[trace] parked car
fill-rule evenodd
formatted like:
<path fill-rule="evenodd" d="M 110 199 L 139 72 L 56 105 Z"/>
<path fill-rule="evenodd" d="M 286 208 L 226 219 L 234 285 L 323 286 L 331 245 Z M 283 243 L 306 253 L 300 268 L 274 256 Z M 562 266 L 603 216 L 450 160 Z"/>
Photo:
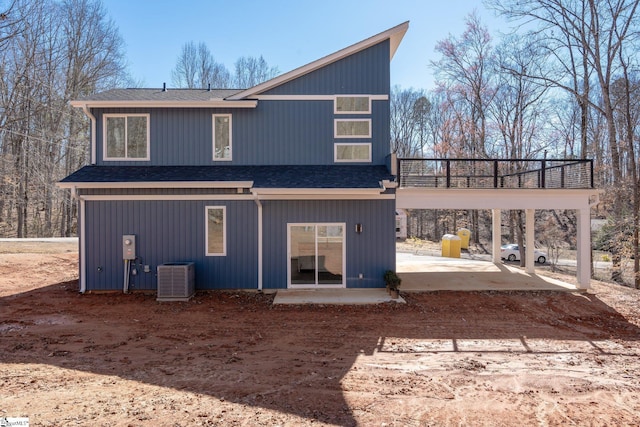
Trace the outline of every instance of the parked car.
<path fill-rule="evenodd" d="M 520 255 L 519 246 L 516 244 L 509 244 L 501 246 L 501 258 L 510 261 L 520 261 Z M 545 252 L 535 249 L 534 252 L 534 260 L 539 263 L 542 264 L 546 263 L 547 255 Z"/>

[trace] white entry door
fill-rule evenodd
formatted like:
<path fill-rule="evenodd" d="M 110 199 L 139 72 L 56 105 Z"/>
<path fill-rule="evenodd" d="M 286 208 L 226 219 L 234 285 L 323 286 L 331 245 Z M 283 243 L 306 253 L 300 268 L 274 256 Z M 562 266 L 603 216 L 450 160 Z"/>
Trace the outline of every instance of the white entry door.
<path fill-rule="evenodd" d="M 288 287 L 293 288 L 346 287 L 345 268 L 345 250 L 344 237 L 345 223 L 330 223 L 326 224 L 288 224 Z"/>

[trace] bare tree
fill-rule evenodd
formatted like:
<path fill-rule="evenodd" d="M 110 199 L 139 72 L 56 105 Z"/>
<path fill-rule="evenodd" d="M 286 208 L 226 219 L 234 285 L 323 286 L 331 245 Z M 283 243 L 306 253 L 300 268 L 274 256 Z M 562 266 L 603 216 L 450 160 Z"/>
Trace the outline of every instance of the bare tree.
<path fill-rule="evenodd" d="M 398 85 L 392 88 L 390 99 L 390 107 L 391 121 L 390 125 L 391 135 L 391 151 L 399 157 L 419 157 L 423 156 L 427 133 L 427 116 L 430 110 L 430 103 L 422 90 L 418 91 L 413 89 L 401 89 Z"/>
<path fill-rule="evenodd" d="M 247 88 L 252 87 L 275 77 L 279 74 L 279 69 L 276 67 L 270 67 L 262 55 L 258 58 L 250 56 L 240 57 L 235 63 L 234 84 L 237 88 Z"/>
<path fill-rule="evenodd" d="M 0 56 L 0 190 L 2 197 L 0 204 L 0 234 L 22 237 L 33 235 L 71 235 L 75 230 L 76 209 L 68 194 L 55 188 L 55 182 L 86 163 L 88 159 L 88 137 L 86 121 L 81 112 L 73 111 L 69 105 L 71 99 L 118 84 L 125 75 L 121 40 L 113 23 L 107 18 L 105 9 L 99 1 L 87 0 L 17 0 L 9 13 L 23 17 L 13 25 L 22 26 L 14 31 L 14 36 L 5 40 Z"/>
<path fill-rule="evenodd" d="M 506 16 L 522 22 L 537 22 L 539 26 L 536 32 L 549 41 L 547 50 L 557 66 L 550 74 L 531 73 L 530 77 L 543 80 L 572 94 L 582 109 L 581 125 L 582 157 L 587 155 L 587 134 L 586 125 L 589 121 L 589 106 L 605 118 L 608 154 L 611 170 L 614 199 L 613 215 L 617 217 L 617 222 L 622 222 L 623 205 L 627 198 L 623 190 L 625 183 L 622 166 L 626 155 L 619 139 L 620 130 L 616 123 L 616 107 L 612 92 L 614 82 L 619 75 L 625 58 L 630 58 L 638 38 L 639 27 L 638 10 L 640 0 L 535 0 L 524 2 L 517 0 L 488 0 L 487 3 Z M 612 246 L 612 280 L 621 281 L 621 249 L 616 240 Z M 597 96 L 593 95 L 592 76 L 598 90 Z"/>
<path fill-rule="evenodd" d="M 231 76 L 224 64 L 216 62 L 211 52 L 203 41 L 196 45 L 193 41 L 184 44 L 177 60 L 176 66 L 172 72 L 172 81 L 175 86 L 181 88 L 205 88 L 210 85 L 215 88 L 227 88 L 231 87 Z"/>
<path fill-rule="evenodd" d="M 440 60 L 430 63 L 436 74 L 440 90 L 445 90 L 448 94 L 452 106 L 457 105 L 464 109 L 457 108 L 460 113 L 459 120 L 460 142 L 467 153 L 473 157 L 484 158 L 488 156 L 485 145 L 487 136 L 487 108 L 496 92 L 492 80 L 495 75 L 492 70 L 493 60 L 493 49 L 491 45 L 491 37 L 486 27 L 482 25 L 477 14 L 473 13 L 467 17 L 465 30 L 459 39 L 451 36 L 437 43 L 436 49 L 442 56 Z"/>

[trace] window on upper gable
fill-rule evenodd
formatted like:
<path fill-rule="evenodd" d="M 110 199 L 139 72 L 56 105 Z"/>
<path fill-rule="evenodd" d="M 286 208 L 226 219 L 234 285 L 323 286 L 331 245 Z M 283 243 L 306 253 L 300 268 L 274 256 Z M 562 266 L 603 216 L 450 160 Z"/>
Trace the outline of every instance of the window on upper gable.
<path fill-rule="evenodd" d="M 371 162 L 371 143 L 336 143 L 334 146 L 334 162 Z"/>
<path fill-rule="evenodd" d="M 334 114 L 371 114 L 371 107 L 370 98 L 367 96 L 336 96 L 334 103 Z"/>
<path fill-rule="evenodd" d="M 228 161 L 232 160 L 232 119 L 231 114 L 213 114 L 213 161 Z"/>
<path fill-rule="evenodd" d="M 226 221 L 226 206 L 206 206 L 206 256 L 222 256 L 226 255 L 226 229 L 225 225 Z"/>
<path fill-rule="evenodd" d="M 104 114 L 104 160 L 127 160 L 142 161 L 150 159 L 149 150 L 149 114 Z"/>
<path fill-rule="evenodd" d="M 334 134 L 335 138 L 371 138 L 371 119 L 336 119 L 334 122 Z"/>

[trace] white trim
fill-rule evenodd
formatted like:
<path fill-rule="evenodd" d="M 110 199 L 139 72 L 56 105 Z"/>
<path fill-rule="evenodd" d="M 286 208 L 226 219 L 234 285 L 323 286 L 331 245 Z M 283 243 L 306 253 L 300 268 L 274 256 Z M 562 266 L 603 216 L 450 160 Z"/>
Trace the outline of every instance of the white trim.
<path fill-rule="evenodd" d="M 112 188 L 117 189 L 121 189 L 125 188 L 130 189 L 135 188 L 139 189 L 156 188 L 237 188 L 239 189 L 250 188 L 253 186 L 253 181 L 153 181 L 149 182 L 79 182 L 67 183 L 59 182 L 55 185 L 61 188 L 96 189 Z"/>
<path fill-rule="evenodd" d="M 262 101 L 335 101 L 336 97 L 347 97 L 352 96 L 365 97 L 369 97 L 370 101 L 385 101 L 389 99 L 389 95 L 383 94 L 374 95 L 372 94 L 347 94 L 325 95 L 318 95 L 307 94 L 303 95 L 257 95 L 255 98 Z"/>
<path fill-rule="evenodd" d="M 392 200 L 396 196 L 392 194 L 367 194 L 363 195 L 354 193 L 338 194 L 272 194 L 252 193 L 254 194 L 234 195 L 225 194 L 215 195 L 200 194 L 188 195 L 82 195 L 81 199 L 89 201 L 196 201 L 200 200 L 211 201 L 239 201 L 258 200 Z"/>
<path fill-rule="evenodd" d="M 210 101 L 182 101 L 176 100 L 168 101 L 120 100 L 106 101 L 92 100 L 71 101 L 69 105 L 79 108 L 170 108 L 255 108 L 258 103 L 256 100 L 242 100 L 230 101 L 222 99 L 213 99 Z"/>
<path fill-rule="evenodd" d="M 228 161 L 232 161 L 233 156 L 232 133 L 232 114 L 212 114 L 212 160 L 216 162 L 221 161 L 227 162 Z M 215 139 L 216 135 L 216 117 L 224 117 L 228 118 L 228 138 L 229 158 L 224 158 L 226 157 L 218 158 L 216 156 L 216 143 Z"/>
<path fill-rule="evenodd" d="M 387 180 L 383 180 L 381 183 L 382 187 L 386 190 L 387 189 L 394 189 L 398 187 L 398 183 L 395 181 Z"/>
<path fill-rule="evenodd" d="M 228 201 L 254 200 L 253 196 L 248 194 L 242 195 L 237 195 L 221 194 L 217 195 L 197 194 L 192 195 L 84 195 L 80 197 L 90 201 L 193 201 L 204 200 L 219 201 L 217 200 Z"/>
<path fill-rule="evenodd" d="M 391 200 L 395 199 L 395 194 L 387 194 L 365 195 L 353 193 L 351 194 L 308 194 L 306 195 L 302 194 L 298 195 L 294 194 L 289 195 L 285 194 L 261 195 L 259 196 L 260 200 Z"/>
<path fill-rule="evenodd" d="M 339 139 L 367 139 L 372 138 L 372 126 L 370 118 L 343 118 L 339 119 L 334 119 L 334 138 Z M 338 135 L 338 122 L 368 122 L 369 126 L 368 127 L 368 134 L 356 135 Z"/>
<path fill-rule="evenodd" d="M 79 245 L 79 252 L 80 286 L 79 293 L 86 293 L 86 272 L 87 268 L 86 261 L 86 214 L 85 199 L 82 197 L 79 198 L 80 206 L 80 222 Z"/>
<path fill-rule="evenodd" d="M 346 275 L 347 267 L 346 263 L 347 229 L 345 222 L 317 222 L 313 223 L 287 223 L 287 289 L 327 289 L 346 288 Z M 318 284 L 318 269 L 316 268 L 315 275 L 315 284 L 291 284 L 291 227 L 297 226 L 313 226 L 315 229 L 315 255 L 317 261 L 318 251 L 318 237 L 317 230 L 319 226 L 342 226 L 342 284 Z M 315 265 L 317 267 L 318 263 L 316 261 Z"/>
<path fill-rule="evenodd" d="M 409 26 L 408 21 L 397 26 L 343 49 L 272 79 L 226 98 L 230 100 L 240 100 L 246 98 L 252 97 L 323 67 L 375 45 L 387 39 L 390 39 L 390 50 L 389 59 L 392 59 L 401 41 Z"/>
<path fill-rule="evenodd" d="M 339 163 L 371 163 L 372 159 L 372 143 L 357 143 L 339 142 L 335 142 L 334 145 L 334 162 Z M 338 159 L 338 146 L 368 146 L 369 150 L 368 151 L 368 158 L 364 159 Z"/>
<path fill-rule="evenodd" d="M 205 206 L 205 256 L 226 256 L 226 252 L 227 246 L 226 247 L 227 239 L 227 221 L 226 206 L 222 205 L 223 206 Z M 209 227 L 208 214 L 210 209 L 221 209 L 223 217 L 223 234 L 222 239 L 223 251 L 220 253 L 209 253 L 208 243 L 209 231 Z"/>
<path fill-rule="evenodd" d="M 371 97 L 367 95 L 349 94 L 345 94 L 343 95 L 336 95 L 334 98 L 334 114 L 338 115 L 342 114 L 363 115 L 368 115 L 372 114 L 372 101 Z M 337 108 L 337 98 L 367 98 L 368 109 L 365 111 L 339 111 Z"/>
<path fill-rule="evenodd" d="M 253 197 L 258 209 L 257 213 L 258 219 L 257 227 L 258 237 L 258 275 L 257 279 L 258 285 L 258 289 L 260 292 L 263 288 L 263 206 L 258 197 Z"/>
<path fill-rule="evenodd" d="M 406 209 L 500 209 L 504 210 L 543 209 L 575 209 L 588 208 L 590 204 L 590 197 L 598 194 L 600 190 L 590 189 L 505 189 L 419 188 L 396 188 L 396 207 Z"/>
<path fill-rule="evenodd" d="M 103 138 L 103 154 L 102 158 L 104 162 L 115 161 L 129 161 L 131 162 L 150 161 L 150 113 L 105 113 L 103 116 L 103 126 L 102 130 Z M 146 117 L 146 156 L 143 158 L 134 158 L 126 157 L 126 155 L 128 144 L 128 134 L 127 130 L 129 117 Z M 125 153 L 125 157 L 107 157 L 107 118 L 125 118 L 125 139 L 124 143 Z"/>
<path fill-rule="evenodd" d="M 96 117 L 91 113 L 89 109 L 86 105 L 82 105 L 82 109 L 86 116 L 90 119 L 91 125 L 91 164 L 94 165 L 96 164 L 97 153 L 96 138 L 97 121 Z"/>
<path fill-rule="evenodd" d="M 251 193 L 257 193 L 260 195 L 272 195 L 276 194 L 281 195 L 379 195 L 385 190 L 382 188 L 253 188 Z"/>

